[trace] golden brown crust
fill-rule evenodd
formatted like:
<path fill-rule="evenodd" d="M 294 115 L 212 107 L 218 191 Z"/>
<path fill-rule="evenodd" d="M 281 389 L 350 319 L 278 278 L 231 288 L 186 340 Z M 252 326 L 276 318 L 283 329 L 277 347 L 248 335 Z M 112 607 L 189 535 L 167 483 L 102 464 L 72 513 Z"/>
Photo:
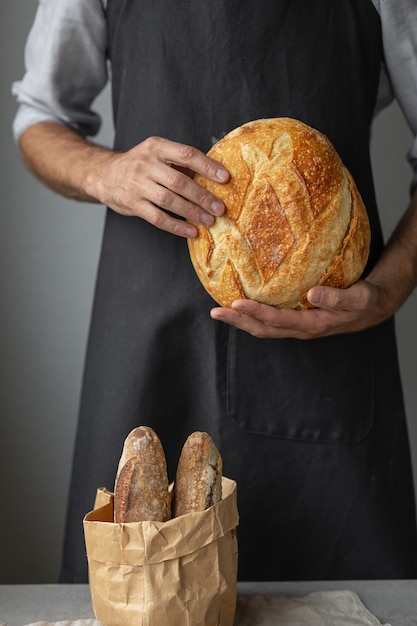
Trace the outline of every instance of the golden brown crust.
<path fill-rule="evenodd" d="M 210 227 L 198 225 L 199 237 L 188 239 L 191 260 L 204 287 L 220 305 L 229 306 L 236 299 L 246 297 L 282 308 L 307 308 L 306 294 L 309 288 L 318 284 L 347 287 L 358 279 L 363 271 L 369 254 L 370 234 L 368 217 L 356 185 L 330 141 L 321 133 L 297 120 L 286 118 L 274 118 L 250 122 L 234 130 L 212 147 L 208 155 L 222 163 L 232 176 L 228 184 L 215 183 L 197 174 L 195 181 L 222 199 L 227 212 Z"/>
<path fill-rule="evenodd" d="M 186 441 L 183 447 L 178 464 L 174 485 L 173 504 L 173 517 L 197 511 L 203 511 L 222 499 L 221 485 L 222 471 L 222 459 L 212 439 L 207 433 L 198 431 L 191 434 Z"/>
<path fill-rule="evenodd" d="M 116 478 L 114 494 L 114 522 L 161 521 L 167 521 L 170 517 L 170 501 L 166 461 L 161 442 L 155 432 L 149 427 L 138 427 L 129 434 L 125 441 Z"/>

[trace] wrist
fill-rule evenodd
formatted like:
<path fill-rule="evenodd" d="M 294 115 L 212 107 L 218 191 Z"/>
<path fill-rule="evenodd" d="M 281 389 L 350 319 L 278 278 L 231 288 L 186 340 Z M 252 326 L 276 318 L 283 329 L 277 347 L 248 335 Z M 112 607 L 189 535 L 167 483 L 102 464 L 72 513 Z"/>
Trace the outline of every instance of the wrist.
<path fill-rule="evenodd" d="M 116 154 L 115 152 L 109 149 L 90 144 L 89 148 L 84 155 L 83 161 L 80 165 L 80 177 L 79 184 L 86 196 L 95 201 L 104 204 L 108 204 L 108 191 L 109 171 Z"/>

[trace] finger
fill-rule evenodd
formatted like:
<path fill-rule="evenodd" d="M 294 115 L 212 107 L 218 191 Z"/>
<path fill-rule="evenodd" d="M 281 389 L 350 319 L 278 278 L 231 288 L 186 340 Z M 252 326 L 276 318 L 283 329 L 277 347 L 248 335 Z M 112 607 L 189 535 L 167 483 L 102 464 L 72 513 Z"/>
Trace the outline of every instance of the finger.
<path fill-rule="evenodd" d="M 252 301 L 246 300 L 232 302 L 232 308 L 214 308 L 210 313 L 212 318 L 229 324 L 241 330 L 243 330 L 258 338 L 281 338 L 288 337 L 304 339 L 310 337 L 303 327 L 300 328 L 296 325 L 285 322 L 281 326 L 278 320 L 287 318 L 286 313 L 293 313 L 295 312 L 280 311 Z M 269 313 L 264 309 L 270 309 Z M 258 311 L 255 316 L 254 311 Z"/>
<path fill-rule="evenodd" d="M 226 169 L 218 162 L 208 157 L 202 152 L 194 147 L 176 142 L 166 141 L 162 141 L 159 148 L 161 157 L 165 162 L 170 163 L 184 167 L 194 172 L 199 173 L 214 181 L 223 183 L 228 181 L 230 176 Z"/>
<path fill-rule="evenodd" d="M 326 309 L 331 310 L 338 309 L 342 308 L 343 304 L 343 299 L 339 289 L 328 287 L 314 287 L 307 292 L 307 298 L 311 304 L 317 307 Z"/>
<path fill-rule="evenodd" d="M 263 323 L 250 316 L 244 314 L 229 308 L 217 307 L 219 308 L 214 308 L 210 311 L 210 315 L 214 320 L 221 321 L 237 328 L 259 338 L 266 338 L 273 335 L 268 334 L 272 329 Z"/>
<path fill-rule="evenodd" d="M 163 186 L 158 184 L 153 181 L 148 181 L 146 188 L 146 199 L 156 206 L 177 215 L 185 218 L 193 222 L 208 226 L 213 225 L 215 217 L 211 214 L 203 210 L 200 206 L 196 205 Z"/>
<path fill-rule="evenodd" d="M 141 218 L 158 228 L 165 231 L 185 238 L 196 237 L 198 233 L 197 229 L 193 225 L 188 223 L 183 220 L 175 218 L 148 201 L 143 201 L 138 212 Z"/>
<path fill-rule="evenodd" d="M 187 175 L 170 166 L 161 166 L 154 169 L 153 176 L 155 182 L 159 183 L 160 187 L 157 193 L 161 196 L 153 199 L 158 206 L 162 206 L 189 219 L 194 220 L 206 225 L 211 225 L 214 221 L 207 218 L 207 215 L 216 216 L 222 215 L 226 209 L 223 203 L 211 193 L 197 184 Z"/>
<path fill-rule="evenodd" d="M 307 296 L 308 300 L 316 307 L 327 310 L 355 312 L 360 311 L 367 307 L 370 303 L 373 297 L 373 292 L 364 281 L 359 281 L 347 289 L 339 289 L 332 287 L 320 286 L 314 287 L 308 291 Z"/>
<path fill-rule="evenodd" d="M 253 300 L 245 299 L 234 301 L 231 306 L 234 310 L 257 319 L 264 323 L 285 329 L 292 329 L 303 328 L 305 323 L 309 319 L 304 316 L 302 311 L 297 311 L 286 309 L 278 309 L 272 306 L 260 303 Z"/>
<path fill-rule="evenodd" d="M 324 336 L 333 332 L 334 321 L 333 318 L 335 313 L 318 309 L 301 310 L 285 309 L 276 308 L 268 305 L 262 304 L 252 300 L 245 299 L 243 300 L 238 300 L 232 303 L 232 308 L 244 314 L 245 316 L 254 318 L 270 328 L 265 336 L 280 337 L 291 337 L 301 339 L 311 339 L 320 336 Z"/>

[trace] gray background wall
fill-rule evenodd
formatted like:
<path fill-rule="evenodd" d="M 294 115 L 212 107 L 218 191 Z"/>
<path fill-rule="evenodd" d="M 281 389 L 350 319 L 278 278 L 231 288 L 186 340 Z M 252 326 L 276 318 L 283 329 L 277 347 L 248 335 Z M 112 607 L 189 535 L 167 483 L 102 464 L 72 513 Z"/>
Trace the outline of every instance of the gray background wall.
<path fill-rule="evenodd" d="M 55 582 L 58 573 L 66 498 L 86 339 L 104 216 L 104 207 L 79 204 L 62 199 L 46 189 L 25 171 L 11 136 L 11 124 L 16 105 L 10 94 L 10 83 L 22 76 L 24 42 L 37 6 L 37 0 L 0 0 L 0 71 L 1 93 L 0 136 L 0 405 L 0 583 L 28 583 Z M 412 136 L 394 103 L 376 119 L 372 147 L 377 189 L 386 235 L 390 232 L 407 204 L 410 170 L 405 156 Z M 414 462 L 417 476 L 417 336 L 416 321 L 417 302 L 414 294 L 398 314 L 399 346 Z M 107 90 L 99 99 L 96 107 L 109 121 L 109 98 Z M 98 139 L 105 144 L 111 141 L 111 124 L 107 121 Z"/>

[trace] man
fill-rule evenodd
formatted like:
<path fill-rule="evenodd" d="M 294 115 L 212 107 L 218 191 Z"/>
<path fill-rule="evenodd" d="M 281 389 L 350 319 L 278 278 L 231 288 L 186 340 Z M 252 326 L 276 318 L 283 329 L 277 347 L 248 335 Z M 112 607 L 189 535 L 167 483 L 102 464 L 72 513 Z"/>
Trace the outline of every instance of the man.
<path fill-rule="evenodd" d="M 414 54 L 416 7 L 412 1 L 351 1 L 263 0 L 255 6 L 249 1 L 190 3 L 51 0 L 41 4 L 27 47 L 28 73 L 14 89 L 21 104 L 14 126 L 25 163 L 50 187 L 67 196 L 108 206 L 88 349 L 70 495 L 62 581 L 83 582 L 87 576 L 80 519 L 92 505 L 96 486 L 111 485 L 124 436 L 136 425 L 149 424 L 157 431 L 165 448 L 171 477 L 183 442 L 192 430 L 208 430 L 223 454 L 225 474 L 237 480 L 240 512 L 239 541 L 240 579 L 414 578 L 417 560 L 414 505 L 409 453 L 392 317 L 417 283 L 417 194 L 413 198 L 389 244 L 384 247 L 374 192 L 369 154 L 370 123 L 378 107 L 381 67 L 385 67 L 412 127 L 417 134 L 417 62 Z M 306 311 L 282 311 L 244 299 L 225 309 L 216 307 L 199 283 L 190 264 L 184 239 L 197 233 L 183 218 L 209 225 L 225 210 L 220 201 L 194 183 L 189 174 L 196 172 L 223 183 L 230 174 L 204 154 L 214 140 L 251 118 L 293 116 L 321 130 L 330 138 L 355 179 L 367 208 L 373 233 L 370 258 L 362 280 L 346 290 L 316 287 L 307 296 L 316 308 Z M 107 79 L 107 61 L 111 69 L 116 137 L 114 149 L 99 147 L 86 138 L 97 130 L 97 120 L 89 106 Z M 48 32 L 48 51 L 43 50 L 44 32 Z"/>

